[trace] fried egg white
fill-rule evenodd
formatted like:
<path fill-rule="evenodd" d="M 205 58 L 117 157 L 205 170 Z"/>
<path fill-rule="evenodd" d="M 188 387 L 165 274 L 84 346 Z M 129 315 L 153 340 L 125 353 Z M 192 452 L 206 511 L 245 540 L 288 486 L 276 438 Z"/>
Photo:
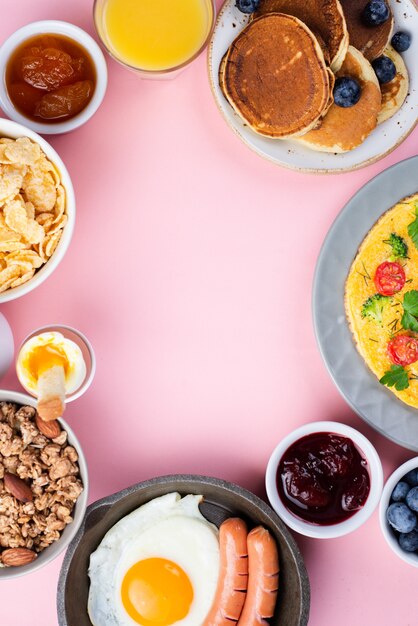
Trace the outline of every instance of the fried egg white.
<path fill-rule="evenodd" d="M 219 571 L 219 545 L 217 528 L 204 518 L 198 508 L 203 496 L 188 495 L 182 498 L 178 493 L 169 493 L 147 503 L 122 519 L 109 530 L 90 559 L 89 576 L 91 581 L 88 602 L 88 611 L 92 625 L 97 626 L 165 626 L 172 624 L 184 626 L 196 626 L 202 623 L 210 609 L 215 595 Z"/>

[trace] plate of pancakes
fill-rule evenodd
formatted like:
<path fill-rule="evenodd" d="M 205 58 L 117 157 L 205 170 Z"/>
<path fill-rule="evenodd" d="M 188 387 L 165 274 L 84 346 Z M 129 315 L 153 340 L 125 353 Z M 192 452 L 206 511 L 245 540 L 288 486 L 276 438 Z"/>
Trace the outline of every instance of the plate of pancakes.
<path fill-rule="evenodd" d="M 389 344 L 396 338 L 416 336 L 403 330 L 399 322 L 405 293 L 418 288 L 418 274 L 414 260 L 418 253 L 405 225 L 411 223 L 418 208 L 418 155 L 400 162 L 382 172 L 361 188 L 344 207 L 331 227 L 324 241 L 316 266 L 313 288 L 313 318 L 315 334 L 321 354 L 330 375 L 341 394 L 354 411 L 376 430 L 399 445 L 418 452 L 418 406 L 415 370 L 418 366 L 418 362 L 405 367 L 410 387 L 400 392 L 397 387 L 387 385 L 381 377 L 394 361 L 389 352 Z M 388 233 L 399 234 L 407 245 L 405 258 L 400 258 L 405 276 L 405 286 L 391 298 L 374 295 L 379 288 L 376 282 L 376 265 L 397 265 L 385 262 L 392 252 Z M 373 305 L 373 299 L 377 304 L 376 308 L 369 310 L 366 305 Z"/>
<path fill-rule="evenodd" d="M 388 12 L 385 22 L 373 26 L 367 25 L 363 16 L 369 0 L 250 0 L 257 9 L 251 14 L 242 13 L 237 5 L 241 0 L 226 0 L 219 13 L 208 51 L 208 70 L 211 87 L 217 106 L 228 124 L 246 145 L 265 158 L 279 165 L 302 171 L 317 173 L 336 173 L 359 169 L 382 158 L 398 146 L 414 128 L 418 120 L 418 8 L 413 0 L 385 0 Z M 353 79 L 360 94 L 354 104 L 337 105 L 334 99 L 336 86 L 346 79 Z M 392 65 L 394 77 L 386 82 L 379 81 L 375 64 L 382 56 L 388 58 Z M 410 36 L 410 47 L 400 54 L 391 45 L 393 35 L 400 30 Z"/>

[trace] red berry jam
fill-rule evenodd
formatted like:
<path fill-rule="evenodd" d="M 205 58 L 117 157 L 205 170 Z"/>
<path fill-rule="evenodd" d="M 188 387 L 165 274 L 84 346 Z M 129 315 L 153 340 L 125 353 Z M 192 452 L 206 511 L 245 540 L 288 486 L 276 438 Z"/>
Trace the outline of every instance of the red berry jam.
<path fill-rule="evenodd" d="M 347 519 L 364 506 L 370 491 L 370 478 L 367 467 L 368 463 L 350 439 L 333 433 L 314 433 L 300 439 L 291 445 L 284 454 L 280 462 L 277 475 L 277 485 L 279 494 L 285 506 L 293 513 L 304 520 L 318 525 L 329 525 L 339 523 Z"/>

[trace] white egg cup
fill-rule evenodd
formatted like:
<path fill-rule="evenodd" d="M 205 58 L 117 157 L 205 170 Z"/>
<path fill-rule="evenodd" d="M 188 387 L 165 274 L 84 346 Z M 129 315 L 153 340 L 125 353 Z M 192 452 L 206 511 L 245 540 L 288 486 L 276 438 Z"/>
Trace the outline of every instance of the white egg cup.
<path fill-rule="evenodd" d="M 20 347 L 19 351 L 26 342 L 35 336 L 43 333 L 54 332 L 59 332 L 65 337 L 77 344 L 81 351 L 86 365 L 86 373 L 83 382 L 75 391 L 65 396 L 65 402 L 66 404 L 75 400 L 82 396 L 90 386 L 94 378 L 96 369 L 96 360 L 93 348 L 86 336 L 79 331 L 69 326 L 56 324 L 41 327 L 33 331 L 25 338 Z M 25 386 L 24 381 L 19 378 L 19 381 L 27 393 L 34 397 L 36 397 L 32 390 Z"/>
<path fill-rule="evenodd" d="M 0 313 L 0 379 L 6 374 L 13 360 L 14 352 L 14 344 L 13 335 L 10 326 L 2 313 Z"/>

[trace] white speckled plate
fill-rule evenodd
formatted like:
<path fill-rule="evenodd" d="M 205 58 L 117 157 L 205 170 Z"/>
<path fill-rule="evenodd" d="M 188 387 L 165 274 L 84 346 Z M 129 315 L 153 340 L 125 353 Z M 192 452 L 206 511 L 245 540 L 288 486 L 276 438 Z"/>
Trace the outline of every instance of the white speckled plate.
<path fill-rule="evenodd" d="M 315 332 L 321 353 L 332 379 L 347 402 L 369 424 L 391 440 L 411 450 L 418 451 L 418 411 L 406 405 L 384 386 L 380 384 L 377 378 L 368 368 L 356 348 L 346 318 L 344 306 L 344 291 L 346 278 L 359 246 L 367 233 L 383 213 L 405 197 L 418 192 L 418 155 L 401 162 L 384 171 L 361 188 L 344 207 L 332 226 L 325 240 L 317 262 L 313 290 L 313 315 Z"/>
<path fill-rule="evenodd" d="M 235 113 L 224 97 L 219 86 L 218 73 L 220 62 L 230 44 L 246 24 L 248 20 L 235 6 L 235 0 L 226 0 L 218 16 L 214 32 L 208 50 L 208 68 L 210 83 L 215 100 L 227 123 L 249 147 L 263 157 L 280 165 L 298 170 L 319 173 L 335 173 L 359 169 L 384 157 L 401 143 L 416 125 L 418 116 L 418 9 L 414 0 L 391 0 L 391 6 L 395 20 L 395 32 L 400 29 L 409 31 L 412 35 L 412 44 L 409 50 L 402 55 L 408 68 L 410 80 L 410 91 L 405 103 L 397 114 L 374 130 L 362 145 L 350 152 L 342 154 L 331 154 L 316 152 L 289 140 L 280 140 L 270 139 L 259 135 L 245 125 L 244 121 Z"/>

